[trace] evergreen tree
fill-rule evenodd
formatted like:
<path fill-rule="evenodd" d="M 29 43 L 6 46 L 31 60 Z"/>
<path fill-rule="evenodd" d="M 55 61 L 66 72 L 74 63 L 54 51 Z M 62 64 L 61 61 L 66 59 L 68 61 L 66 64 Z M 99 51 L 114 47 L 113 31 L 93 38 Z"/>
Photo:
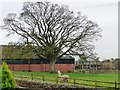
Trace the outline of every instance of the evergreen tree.
<path fill-rule="evenodd" d="M 11 71 L 9 69 L 6 63 L 5 64 L 5 60 L 2 64 L 2 86 L 3 90 L 5 88 L 8 90 L 12 88 L 12 89 L 16 87 L 16 83 Z"/>

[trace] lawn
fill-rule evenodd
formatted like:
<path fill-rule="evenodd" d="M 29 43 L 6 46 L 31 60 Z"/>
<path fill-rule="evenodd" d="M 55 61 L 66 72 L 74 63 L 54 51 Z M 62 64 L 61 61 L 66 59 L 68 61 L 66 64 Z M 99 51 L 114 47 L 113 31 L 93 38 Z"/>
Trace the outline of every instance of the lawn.
<path fill-rule="evenodd" d="M 73 85 L 74 79 L 74 78 L 79 79 L 81 80 L 76 80 L 77 83 L 86 84 L 92 85 L 95 86 L 95 80 L 99 81 L 103 82 L 111 82 L 115 83 L 113 82 L 118 81 L 118 75 L 116 74 L 91 74 L 77 73 L 62 73 L 62 75 L 65 74 L 69 75 L 71 79 L 70 78 L 69 83 L 72 83 Z M 14 70 L 14 75 L 17 79 L 19 75 L 20 76 L 23 76 L 30 77 L 26 79 L 31 79 L 31 74 L 33 74 L 33 78 L 35 78 L 32 80 L 38 81 L 42 81 L 43 80 L 43 76 L 44 76 L 44 80 L 47 82 L 52 80 L 52 81 L 56 82 L 57 74 L 57 73 L 42 72 L 23 72 L 19 71 L 21 72 L 15 71 Z M 97 82 L 98 87 L 100 84 L 100 86 L 109 87 L 111 86 L 112 87 L 116 86 L 113 84 L 100 83 L 100 82 L 99 83 Z M 88 81 L 83 81 L 86 80 L 91 80 L 94 82 Z"/>
<path fill-rule="evenodd" d="M 62 73 L 62 75 L 66 74 L 70 76 L 70 78 L 77 78 L 81 79 L 94 80 L 106 81 L 115 82 L 113 81 L 118 81 L 118 74 L 91 74 L 77 73 Z M 57 77 L 57 73 L 43 72 L 28 72 L 14 71 L 14 75 L 18 76 L 22 76 L 20 75 L 25 76 L 30 76 L 32 74 L 35 76 L 40 76 L 38 75 L 42 76 L 43 75 L 47 77 Z"/>

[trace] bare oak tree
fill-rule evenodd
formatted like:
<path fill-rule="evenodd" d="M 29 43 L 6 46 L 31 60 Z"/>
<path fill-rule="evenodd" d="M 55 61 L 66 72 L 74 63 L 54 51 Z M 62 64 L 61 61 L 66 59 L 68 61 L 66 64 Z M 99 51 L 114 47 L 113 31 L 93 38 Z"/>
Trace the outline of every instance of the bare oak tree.
<path fill-rule="evenodd" d="M 52 71 L 54 71 L 54 65 L 57 59 L 58 58 L 59 58 L 66 54 L 72 55 L 76 54 L 80 56 L 82 58 L 91 58 L 95 55 L 94 50 L 94 45 L 92 45 L 92 43 L 93 41 L 98 39 L 101 35 L 100 34 L 101 29 L 99 28 L 97 24 L 87 19 L 87 17 L 83 15 L 80 12 L 76 13 L 72 12 L 74 11 L 70 11 L 68 7 L 64 5 L 60 6 L 57 4 L 53 4 L 49 2 L 25 2 L 23 6 L 22 12 L 20 14 L 10 13 L 7 16 L 4 20 L 4 23 L 3 28 L 9 31 L 8 35 L 10 35 L 15 33 L 21 36 L 22 40 L 21 44 L 22 43 L 29 45 L 30 43 L 33 47 L 32 48 L 34 52 L 35 52 L 37 56 L 44 58 L 50 61 L 51 72 Z"/>

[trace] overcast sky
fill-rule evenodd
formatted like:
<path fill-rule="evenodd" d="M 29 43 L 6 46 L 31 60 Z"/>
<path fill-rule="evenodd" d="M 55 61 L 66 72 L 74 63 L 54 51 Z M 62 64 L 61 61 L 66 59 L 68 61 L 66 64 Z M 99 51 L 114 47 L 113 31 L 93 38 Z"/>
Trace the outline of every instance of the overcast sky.
<path fill-rule="evenodd" d="M 72 10 L 76 12 L 80 11 L 81 12 L 88 17 L 88 19 L 93 21 L 97 23 L 102 30 L 102 39 L 101 37 L 98 41 L 94 42 L 95 48 L 95 50 L 98 54 L 101 60 L 108 58 L 117 58 L 118 56 L 118 0 L 46 0 L 52 2 L 52 3 L 56 3 L 60 5 L 68 5 L 70 10 Z M 3 22 L 2 20 L 7 14 L 8 13 L 12 12 L 17 13 L 21 12 L 22 6 L 22 0 L 12 0 L 8 2 L 7 0 L 5 1 L 6 0 L 2 1 L 2 0 L 0 2 L 0 26 Z M 17 41 L 17 36 L 12 36 L 8 38 L 6 38 L 6 32 L 0 29 L 0 45 L 2 45 L 6 44 L 11 41 Z M 28 0 L 31 1 L 36 1 L 34 0 Z M 36 0 L 39 1 L 43 1 L 41 0 Z"/>

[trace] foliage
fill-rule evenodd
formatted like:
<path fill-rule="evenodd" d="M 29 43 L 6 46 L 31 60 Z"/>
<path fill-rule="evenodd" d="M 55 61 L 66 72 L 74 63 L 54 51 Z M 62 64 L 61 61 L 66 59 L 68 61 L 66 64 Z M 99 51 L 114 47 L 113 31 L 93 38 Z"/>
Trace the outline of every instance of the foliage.
<path fill-rule="evenodd" d="M 80 69 L 80 68 L 79 64 L 78 66 L 75 66 L 75 70 Z"/>
<path fill-rule="evenodd" d="M 118 68 L 119 64 L 118 64 L 120 59 L 118 58 L 114 58 L 116 59 L 112 58 L 110 59 L 106 59 L 102 61 L 102 68 L 105 70 L 118 70 Z"/>
<path fill-rule="evenodd" d="M 50 61 L 51 71 L 54 71 L 54 65 L 57 59 L 58 58 L 62 57 L 62 56 L 67 54 L 72 55 L 79 55 L 80 58 L 85 58 L 83 59 L 90 58 L 95 58 L 96 54 L 94 51 L 94 45 L 92 45 L 92 42 L 96 40 L 101 36 L 100 33 L 101 30 L 96 23 L 90 20 L 88 20 L 86 16 L 83 16 L 79 11 L 76 15 L 73 11 L 70 11 L 68 7 L 64 5 L 60 6 L 57 4 L 53 4 L 49 2 L 25 2 L 23 6 L 22 13 L 21 13 L 18 15 L 14 13 L 9 13 L 7 16 L 4 20 L 3 30 L 4 29 L 6 29 L 8 32 L 8 36 L 15 33 L 22 37 L 20 43 L 16 43 L 25 46 L 35 46 L 33 47 L 32 48 L 33 52 L 38 56 L 46 59 Z"/>
<path fill-rule="evenodd" d="M 12 73 L 9 69 L 6 63 L 4 61 L 2 64 L 2 88 L 6 88 L 7 90 L 13 88 L 14 89 L 16 87 L 16 83 L 12 74 Z"/>

